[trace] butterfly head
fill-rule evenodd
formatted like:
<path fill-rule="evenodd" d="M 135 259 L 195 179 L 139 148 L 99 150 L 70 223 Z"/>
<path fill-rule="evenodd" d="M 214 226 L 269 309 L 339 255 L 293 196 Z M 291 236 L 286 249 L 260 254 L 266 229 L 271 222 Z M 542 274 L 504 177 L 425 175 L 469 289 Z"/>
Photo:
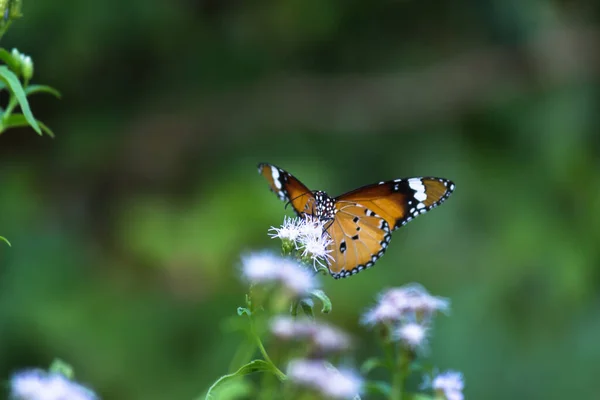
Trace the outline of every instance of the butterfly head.
<path fill-rule="evenodd" d="M 314 206 L 314 216 L 322 220 L 330 220 L 334 218 L 335 214 L 335 200 L 322 191 L 315 191 L 314 194 L 315 203 Z"/>

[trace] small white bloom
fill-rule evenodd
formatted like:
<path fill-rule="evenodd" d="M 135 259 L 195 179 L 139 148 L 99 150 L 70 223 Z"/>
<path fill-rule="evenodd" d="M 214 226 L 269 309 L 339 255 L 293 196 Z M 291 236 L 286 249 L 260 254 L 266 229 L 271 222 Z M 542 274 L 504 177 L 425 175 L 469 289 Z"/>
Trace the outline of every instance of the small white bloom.
<path fill-rule="evenodd" d="M 400 287 L 390 289 L 382 293 L 376 306 L 365 313 L 363 317 L 363 322 L 369 325 L 382 324 L 388 323 L 392 321 L 411 321 L 428 322 L 431 317 L 437 312 L 449 312 L 449 300 L 439 297 L 432 296 L 421 286 L 417 284 L 410 284 Z"/>
<path fill-rule="evenodd" d="M 11 396 L 17 400 L 97 400 L 98 398 L 91 390 L 68 379 L 64 375 L 53 373 L 49 373 L 39 370 L 29 370 L 15 374 L 11 380 Z"/>
<path fill-rule="evenodd" d="M 400 314 L 396 307 L 389 302 L 379 302 L 376 306 L 369 310 L 363 315 L 361 320 L 363 324 L 372 326 L 378 324 L 385 324 L 399 319 Z"/>
<path fill-rule="evenodd" d="M 351 343 L 350 338 L 347 334 L 336 328 L 325 324 L 319 324 L 313 333 L 311 338 L 315 346 L 321 350 L 327 352 L 333 352 L 342 351 L 348 349 Z"/>
<path fill-rule="evenodd" d="M 410 322 L 399 327 L 395 333 L 395 337 L 398 339 L 408 347 L 414 350 L 424 345 L 427 337 L 427 328 L 417 323 L 413 322 Z"/>
<path fill-rule="evenodd" d="M 383 294 L 381 301 L 388 301 L 395 305 L 398 310 L 417 312 L 421 311 L 428 314 L 432 314 L 437 311 L 445 312 L 449 311 L 449 300 L 447 299 L 430 295 L 425 288 L 418 284 L 414 283 L 397 288 L 390 289 Z"/>
<path fill-rule="evenodd" d="M 282 240 L 289 240 L 295 242 L 302 233 L 300 226 L 302 223 L 302 219 L 298 218 L 294 218 L 284 217 L 284 222 L 280 228 L 271 227 L 270 230 L 275 232 L 268 234 L 273 238 L 278 238 Z"/>
<path fill-rule="evenodd" d="M 250 281 L 254 283 L 263 283 L 276 280 L 279 276 L 279 270 L 281 258 L 267 252 L 262 252 L 258 253 L 254 253 L 247 255 L 242 258 L 242 271 L 244 276 Z"/>
<path fill-rule="evenodd" d="M 460 372 L 452 371 L 447 371 L 443 373 L 438 375 L 434 379 L 432 383 L 432 388 L 438 393 L 443 395 L 448 400 L 463 400 L 463 395 L 464 383 L 462 374 Z"/>
<path fill-rule="evenodd" d="M 321 238 L 323 234 L 324 230 L 324 222 L 317 218 L 307 215 L 306 217 L 301 219 L 299 226 L 300 232 L 300 241 L 305 240 L 311 238 Z"/>
<path fill-rule="evenodd" d="M 362 378 L 355 372 L 348 370 L 336 370 L 335 372 L 331 372 L 327 383 L 323 389 L 323 393 L 332 398 L 337 399 L 353 399 L 360 393 L 362 386 Z"/>
<path fill-rule="evenodd" d="M 302 247 L 303 245 L 302 257 L 308 257 L 313 260 L 313 265 L 316 267 L 317 264 L 323 267 L 326 265 L 322 263 L 328 259 L 333 259 L 330 254 L 331 250 L 327 248 L 332 242 L 327 235 L 324 234 L 319 237 L 308 237 L 301 239 Z"/>
<path fill-rule="evenodd" d="M 291 291 L 298 296 L 306 294 L 317 288 L 318 285 L 314 274 L 295 262 L 285 259 L 279 271 L 281 282 Z"/>
<path fill-rule="evenodd" d="M 314 321 L 307 318 L 295 318 L 279 316 L 271 319 L 271 332 L 275 335 L 282 339 L 289 340 L 309 340 L 317 350 L 325 352 L 336 352 L 345 350 L 349 348 L 351 343 L 350 338 L 346 333 L 334 327 L 324 323 Z"/>
<path fill-rule="evenodd" d="M 280 283 L 296 296 L 307 294 L 318 286 L 314 275 L 309 271 L 294 261 L 285 258 L 279 257 L 267 252 L 260 252 L 244 256 L 242 260 L 242 272 L 246 279 L 253 283 Z"/>
<path fill-rule="evenodd" d="M 291 361 L 288 365 L 288 376 L 291 381 L 299 385 L 313 389 L 330 398 L 337 399 L 351 399 L 360 393 L 362 385 L 362 379 L 356 374 L 350 371 L 340 371 L 324 361 L 320 360 L 306 360 L 300 359 Z"/>

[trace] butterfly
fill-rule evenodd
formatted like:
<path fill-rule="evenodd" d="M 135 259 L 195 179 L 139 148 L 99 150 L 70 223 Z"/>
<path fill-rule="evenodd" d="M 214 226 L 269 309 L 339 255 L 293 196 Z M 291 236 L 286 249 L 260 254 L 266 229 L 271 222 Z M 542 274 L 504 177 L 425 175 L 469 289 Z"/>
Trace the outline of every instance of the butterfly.
<path fill-rule="evenodd" d="M 372 266 L 385 252 L 391 240 L 391 232 L 403 226 L 418 216 L 423 214 L 443 203 L 454 192 L 455 184 L 448 179 L 431 177 L 417 177 L 385 181 L 361 187 L 336 197 L 331 197 L 322 191 L 312 191 L 288 172 L 272 164 L 260 163 L 257 171 L 266 178 L 272 191 L 282 200 L 291 204 L 297 215 L 301 217 L 309 216 L 325 221 L 325 230 L 331 239 L 327 249 L 331 257 L 327 261 L 330 274 L 337 279 L 353 275 Z"/>

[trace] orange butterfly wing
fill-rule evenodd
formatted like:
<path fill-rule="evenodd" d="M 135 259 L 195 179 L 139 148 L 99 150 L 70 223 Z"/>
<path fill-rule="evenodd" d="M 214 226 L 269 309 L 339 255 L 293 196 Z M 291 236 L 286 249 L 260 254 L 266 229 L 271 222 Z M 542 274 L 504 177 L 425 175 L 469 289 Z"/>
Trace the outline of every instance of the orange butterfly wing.
<path fill-rule="evenodd" d="M 258 172 L 266 178 L 272 191 L 277 194 L 281 200 L 289 202 L 298 216 L 301 216 L 305 213 L 312 214 L 314 210 L 314 197 L 312 192 L 296 178 L 284 170 L 274 165 L 266 163 L 262 163 L 258 165 Z"/>
<path fill-rule="evenodd" d="M 373 265 L 377 259 L 383 255 L 391 239 L 391 230 L 386 220 L 373 213 L 367 208 L 359 204 L 348 203 L 343 205 L 336 205 L 337 211 L 334 219 L 326 229 L 332 241 L 328 248 L 329 253 L 328 266 L 331 275 L 335 278 L 345 277 L 356 273 Z"/>
<path fill-rule="evenodd" d="M 437 206 L 447 199 L 454 190 L 454 184 L 445 178 L 420 178 L 399 179 L 363 187 L 347 193 L 335 199 L 336 211 L 334 220 L 327 229 L 332 241 L 328 249 L 332 258 L 329 263 L 329 269 L 334 278 L 349 276 L 373 265 L 385 252 L 391 239 L 391 231 L 396 229 L 422 214 Z"/>

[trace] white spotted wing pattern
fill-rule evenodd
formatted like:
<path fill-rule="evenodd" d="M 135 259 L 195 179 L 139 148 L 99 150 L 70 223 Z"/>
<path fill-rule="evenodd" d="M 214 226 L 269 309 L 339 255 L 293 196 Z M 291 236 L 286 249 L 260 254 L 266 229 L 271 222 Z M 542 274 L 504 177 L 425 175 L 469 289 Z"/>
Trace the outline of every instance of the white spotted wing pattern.
<path fill-rule="evenodd" d="M 283 200 L 290 202 L 298 215 L 309 215 L 326 220 L 326 231 L 332 240 L 329 247 L 331 258 L 328 262 L 329 273 L 336 279 L 352 275 L 372 266 L 386 251 L 391 239 L 391 232 L 441 204 L 451 195 L 455 187 L 454 183 L 447 179 L 431 177 L 419 177 L 386 181 L 362 187 L 334 198 L 321 191 L 310 192 L 301 182 L 285 171 L 270 164 L 259 164 L 259 173 L 266 177 L 273 191 Z"/>

